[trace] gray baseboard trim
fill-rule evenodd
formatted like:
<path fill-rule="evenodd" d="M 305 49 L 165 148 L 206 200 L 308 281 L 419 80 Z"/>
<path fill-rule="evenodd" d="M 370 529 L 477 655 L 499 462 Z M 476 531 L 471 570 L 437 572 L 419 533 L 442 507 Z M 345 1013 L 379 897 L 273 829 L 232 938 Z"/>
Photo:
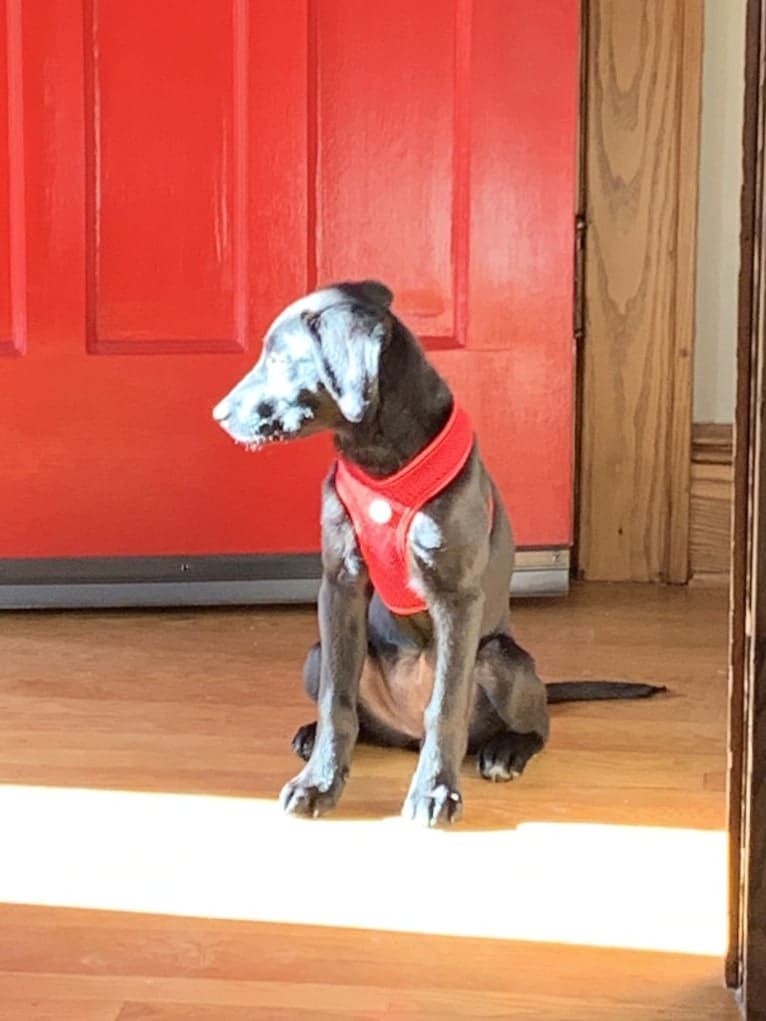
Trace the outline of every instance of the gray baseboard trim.
<path fill-rule="evenodd" d="M 569 593 L 570 571 L 570 549 L 553 548 L 536 550 L 521 550 L 516 553 L 516 564 L 511 583 L 511 597 L 556 596 L 565 596 Z"/>
<path fill-rule="evenodd" d="M 241 556 L 38 559 L 0 559 L 0 610 L 139 608 L 246 605 L 310 604 L 316 601 L 321 573 L 320 558 L 312 553 L 277 556 L 245 555 Z M 568 549 L 519 550 L 511 588 L 511 596 L 560 596 L 569 592 L 569 553 Z"/>

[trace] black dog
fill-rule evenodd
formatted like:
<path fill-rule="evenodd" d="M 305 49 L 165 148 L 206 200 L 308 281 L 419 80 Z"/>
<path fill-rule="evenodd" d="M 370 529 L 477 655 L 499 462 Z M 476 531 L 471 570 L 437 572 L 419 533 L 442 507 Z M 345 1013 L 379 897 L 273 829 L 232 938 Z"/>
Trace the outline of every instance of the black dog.
<path fill-rule="evenodd" d="M 460 767 L 467 750 L 475 754 L 482 777 L 504 781 L 518 776 L 548 738 L 547 702 L 648 696 L 662 689 L 647 685 L 600 682 L 541 683 L 531 658 L 510 635 L 509 592 L 515 545 L 501 499 L 482 462 L 475 441 L 448 388 L 424 356 L 413 336 L 389 309 L 393 294 L 379 282 L 339 284 L 313 293 L 289 306 L 270 327 L 259 363 L 214 410 L 214 417 L 235 440 L 251 448 L 332 428 L 340 457 L 324 484 L 322 510 L 323 577 L 319 598 L 320 643 L 310 650 L 304 670 L 306 689 L 318 706 L 318 722 L 300 728 L 292 745 L 307 764 L 283 789 L 281 799 L 286 812 L 316 816 L 334 807 L 345 785 L 356 740 L 420 750 L 419 759 L 402 814 L 427 824 L 455 821 L 461 813 Z M 414 492 L 414 504 L 403 503 L 402 491 Z"/>

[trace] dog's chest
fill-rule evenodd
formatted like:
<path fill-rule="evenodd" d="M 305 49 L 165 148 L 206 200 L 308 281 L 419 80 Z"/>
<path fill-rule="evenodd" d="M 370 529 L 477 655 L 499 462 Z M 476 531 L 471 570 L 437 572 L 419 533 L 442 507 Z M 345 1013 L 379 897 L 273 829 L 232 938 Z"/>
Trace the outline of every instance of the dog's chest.
<path fill-rule="evenodd" d="M 425 653 L 418 656 L 403 657 L 391 664 L 381 664 L 368 659 L 361 679 L 360 692 L 362 701 L 375 717 L 394 729 L 417 739 L 422 738 L 424 733 L 423 716 L 433 691 L 434 673 L 432 657 Z"/>

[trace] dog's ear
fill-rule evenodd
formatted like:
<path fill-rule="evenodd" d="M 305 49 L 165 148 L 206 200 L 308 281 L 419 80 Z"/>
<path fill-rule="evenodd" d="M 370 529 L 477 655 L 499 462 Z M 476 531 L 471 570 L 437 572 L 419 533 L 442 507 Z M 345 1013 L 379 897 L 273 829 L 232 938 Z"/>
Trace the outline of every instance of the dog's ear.
<path fill-rule="evenodd" d="M 393 293 L 387 286 L 376 280 L 365 280 L 357 283 L 361 298 L 373 305 L 377 305 L 385 309 L 389 309 L 393 300 Z"/>
<path fill-rule="evenodd" d="M 347 281 L 330 285 L 334 289 L 339 291 L 346 296 L 348 300 L 386 310 L 390 308 L 394 296 L 392 291 L 385 284 L 373 279 L 366 279 L 359 281 Z"/>
<path fill-rule="evenodd" d="M 315 313 L 303 312 L 302 319 L 316 340 L 322 382 L 348 422 L 357 423 L 362 420 L 376 391 L 381 347 L 387 331 L 387 326 L 383 316 L 370 309 L 350 303 L 341 303 Z"/>

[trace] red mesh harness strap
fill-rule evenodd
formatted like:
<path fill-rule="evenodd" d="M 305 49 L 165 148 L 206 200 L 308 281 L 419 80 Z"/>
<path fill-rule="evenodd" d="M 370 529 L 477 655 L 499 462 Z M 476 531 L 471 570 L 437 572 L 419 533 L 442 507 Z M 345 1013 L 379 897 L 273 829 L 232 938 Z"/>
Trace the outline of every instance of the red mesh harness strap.
<path fill-rule="evenodd" d="M 378 479 L 365 473 L 357 466 L 340 457 L 336 462 L 335 485 L 338 495 L 352 520 L 359 545 L 375 589 L 390 611 L 400 614 L 413 614 L 426 609 L 424 598 L 410 587 L 407 554 L 409 533 L 413 518 L 426 503 L 445 489 L 463 468 L 474 446 L 474 432 L 468 415 L 455 404 L 444 429 L 414 459 L 393 475 Z"/>

